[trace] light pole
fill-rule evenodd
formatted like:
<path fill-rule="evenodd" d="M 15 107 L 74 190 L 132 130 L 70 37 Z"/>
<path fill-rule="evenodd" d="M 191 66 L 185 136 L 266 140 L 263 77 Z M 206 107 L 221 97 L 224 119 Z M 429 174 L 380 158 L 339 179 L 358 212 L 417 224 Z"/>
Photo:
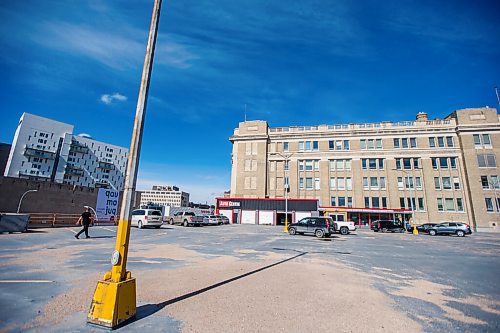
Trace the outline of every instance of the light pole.
<path fill-rule="evenodd" d="M 20 209 L 22 202 L 23 199 L 28 193 L 33 192 L 37 192 L 37 190 L 29 190 L 25 192 L 24 192 L 20 199 L 17 210 L 18 215 L 20 210 Z"/>
<path fill-rule="evenodd" d="M 112 266 L 111 271 L 106 272 L 102 279 L 98 281 L 87 318 L 87 322 L 113 329 L 136 317 L 136 280 L 126 268 L 130 236 L 130 222 L 132 201 L 136 186 L 137 176 L 141 146 L 142 136 L 152 69 L 162 0 L 154 0 L 153 10 L 139 91 L 133 130 L 125 178 L 125 183 L 115 247 L 111 260 Z"/>
<path fill-rule="evenodd" d="M 286 154 L 282 154 L 278 152 L 277 153 L 277 154 L 284 158 L 285 162 L 284 168 L 285 178 L 284 176 L 285 202 L 285 221 L 284 232 L 288 234 L 288 193 L 290 185 L 289 184 L 289 178 L 288 174 L 289 168 L 289 162 L 290 158 L 293 154 L 294 153 Z"/>

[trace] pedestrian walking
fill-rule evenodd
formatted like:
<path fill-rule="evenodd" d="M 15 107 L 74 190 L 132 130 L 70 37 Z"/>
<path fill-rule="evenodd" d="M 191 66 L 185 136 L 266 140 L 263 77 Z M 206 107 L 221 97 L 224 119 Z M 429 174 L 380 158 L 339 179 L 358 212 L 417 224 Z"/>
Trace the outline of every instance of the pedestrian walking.
<path fill-rule="evenodd" d="M 87 208 L 85 212 L 82 213 L 77 222 L 76 225 L 82 225 L 83 227 L 74 237 L 78 239 L 79 239 L 79 235 L 84 232 L 85 232 L 86 239 L 91 237 L 88 234 L 88 228 L 92 221 L 92 216 L 90 212 L 90 208 Z"/>

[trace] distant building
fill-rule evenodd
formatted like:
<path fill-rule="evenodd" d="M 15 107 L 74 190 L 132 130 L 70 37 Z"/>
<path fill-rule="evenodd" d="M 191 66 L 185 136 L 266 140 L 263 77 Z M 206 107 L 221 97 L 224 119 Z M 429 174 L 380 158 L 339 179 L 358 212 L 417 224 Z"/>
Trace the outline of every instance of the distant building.
<path fill-rule="evenodd" d="M 11 145 L 10 144 L 0 143 L 0 174 L 3 175 L 5 171 L 5 169 L 8 159 L 11 147 Z"/>
<path fill-rule="evenodd" d="M 236 205 L 244 205 L 235 198 L 261 199 L 253 209 L 265 211 L 268 199 L 318 199 L 320 210 L 333 211 L 336 218 L 353 221 L 360 227 L 368 227 L 377 219 L 393 219 L 410 220 L 413 214 L 416 223 L 449 221 L 469 223 L 475 230 L 488 231 L 500 231 L 500 176 L 497 161 L 500 151 L 500 118 L 496 109 L 487 107 L 458 110 L 443 119 L 429 120 L 426 113 L 419 113 L 415 120 L 395 122 L 359 123 L 269 128 L 267 121 L 242 121 L 229 139 L 233 144 L 231 186 L 231 197 Z M 274 223 L 280 223 L 284 210 L 282 206 L 274 212 Z M 238 206 L 231 206 L 238 212 L 251 209 Z M 248 219 L 254 223 L 259 223 L 259 219 Z M 218 201 L 227 204 L 227 199 Z"/>
<path fill-rule="evenodd" d="M 152 190 L 141 191 L 141 201 L 140 205 L 143 206 L 150 204 L 165 206 L 178 207 L 189 207 L 189 193 L 184 192 L 179 190 L 179 188 L 175 186 L 168 186 L 156 185 L 152 187 Z"/>
<path fill-rule="evenodd" d="M 122 190 L 124 185 L 124 178 L 128 156 L 128 149 L 91 139 L 86 135 L 73 136 L 74 126 L 24 112 L 21 117 L 15 134 L 4 174 L 8 177 L 14 177 L 91 187 L 102 187 Z"/>

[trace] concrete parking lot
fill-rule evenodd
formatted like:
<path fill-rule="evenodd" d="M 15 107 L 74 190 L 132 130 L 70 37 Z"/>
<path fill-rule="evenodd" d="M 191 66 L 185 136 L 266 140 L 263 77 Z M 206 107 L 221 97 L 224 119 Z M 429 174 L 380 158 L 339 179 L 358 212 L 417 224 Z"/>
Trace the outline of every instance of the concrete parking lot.
<path fill-rule="evenodd" d="M 456 331 L 479 332 L 498 332 L 500 321 L 500 234 L 474 234 L 466 238 L 402 234 L 381 234 L 365 231 L 323 240 L 308 236 L 288 236 L 279 227 L 246 225 L 229 225 L 195 228 L 164 226 L 160 229 L 132 230 L 128 268 L 137 279 L 138 319 L 117 331 L 128 332 L 330 332 L 449 332 Z M 96 227 L 90 231 L 93 238 L 76 240 L 73 236 L 78 228 L 38 229 L 26 234 L 0 234 L 0 332 L 92 332 L 101 330 L 86 324 L 86 316 L 97 280 L 110 268 L 110 256 L 114 247 L 116 227 Z"/>

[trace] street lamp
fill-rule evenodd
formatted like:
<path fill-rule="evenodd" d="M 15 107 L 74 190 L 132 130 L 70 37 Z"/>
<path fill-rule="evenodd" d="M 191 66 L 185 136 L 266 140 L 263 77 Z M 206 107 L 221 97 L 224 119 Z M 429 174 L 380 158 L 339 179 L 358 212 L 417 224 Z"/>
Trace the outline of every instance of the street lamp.
<path fill-rule="evenodd" d="M 17 210 L 18 215 L 20 210 L 20 209 L 22 202 L 23 199 L 28 193 L 33 192 L 37 192 L 37 190 L 29 190 L 25 192 L 24 192 L 20 199 Z"/>
<path fill-rule="evenodd" d="M 289 179 L 288 175 L 289 167 L 289 162 L 290 158 L 293 154 L 294 153 L 286 154 L 282 154 L 278 152 L 275 154 L 277 154 L 284 158 L 285 162 L 284 168 L 285 178 L 284 186 L 285 192 L 285 223 L 284 232 L 288 234 L 288 193 L 290 185 L 289 184 Z"/>

